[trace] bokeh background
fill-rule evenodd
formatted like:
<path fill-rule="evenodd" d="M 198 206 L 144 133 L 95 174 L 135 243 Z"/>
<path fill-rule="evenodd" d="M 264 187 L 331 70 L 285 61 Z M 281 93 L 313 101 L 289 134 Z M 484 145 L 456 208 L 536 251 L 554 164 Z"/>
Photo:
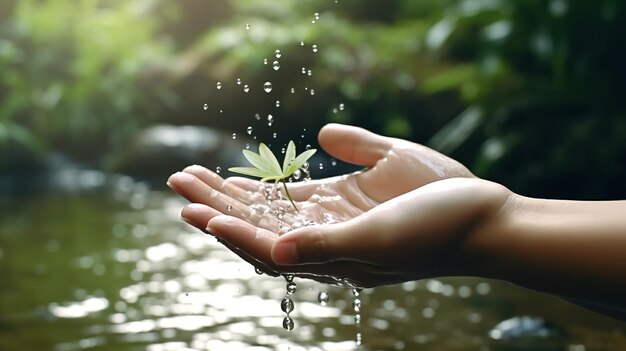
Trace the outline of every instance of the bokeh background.
<path fill-rule="evenodd" d="M 377 132 L 421 142 L 461 161 L 479 176 L 504 184 L 516 192 L 531 196 L 588 200 L 626 198 L 626 5 L 622 0 L 577 1 L 427 0 L 180 0 L 3 0 L 0 4 L 0 350 L 245 350 L 340 350 L 353 348 L 354 329 L 349 291 L 328 286 L 332 301 L 322 309 L 314 295 L 324 287 L 302 280 L 296 303 L 297 329 L 282 332 L 279 302 L 284 294 L 284 280 L 262 276 L 208 238 L 179 222 L 178 212 L 185 202 L 166 191 L 166 176 L 192 163 L 223 169 L 241 163 L 240 150 L 263 140 L 277 149 L 293 138 L 300 148 L 315 144 L 316 131 L 328 121 L 355 124 Z M 511 350 L 620 350 L 626 348 L 625 325 L 554 298 L 493 281 L 459 278 L 417 282 L 365 292 L 363 336 L 367 350 Z M 354 170 L 321 154 L 312 163 L 313 178 Z M 272 82 L 271 92 L 264 91 L 264 82 Z"/>

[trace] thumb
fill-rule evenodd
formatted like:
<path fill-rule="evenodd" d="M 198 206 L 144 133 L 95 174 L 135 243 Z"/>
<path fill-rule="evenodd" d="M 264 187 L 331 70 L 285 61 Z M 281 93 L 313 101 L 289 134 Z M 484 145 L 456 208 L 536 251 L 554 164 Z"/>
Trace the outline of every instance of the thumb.
<path fill-rule="evenodd" d="M 323 127 L 319 132 L 318 139 L 321 147 L 329 154 L 336 158 L 349 163 L 370 167 L 374 166 L 378 160 L 384 157 L 393 146 L 392 139 L 371 132 L 362 128 L 346 125 L 332 123 Z"/>
<path fill-rule="evenodd" d="M 278 238 L 272 247 L 271 254 L 272 261 L 278 265 L 295 265 L 315 263 L 322 263 L 357 258 L 369 252 L 372 245 L 377 245 L 370 240 L 363 240 L 369 238 L 367 226 L 363 226 L 359 221 L 351 220 L 343 223 L 307 227 L 295 230 Z"/>

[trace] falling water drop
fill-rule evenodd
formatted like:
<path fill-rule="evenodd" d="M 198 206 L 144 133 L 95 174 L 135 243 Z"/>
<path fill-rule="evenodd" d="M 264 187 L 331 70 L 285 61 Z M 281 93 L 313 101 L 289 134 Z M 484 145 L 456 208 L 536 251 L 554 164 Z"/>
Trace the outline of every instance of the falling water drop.
<path fill-rule="evenodd" d="M 281 309 L 283 312 L 288 314 L 292 312 L 294 308 L 294 304 L 292 300 L 289 297 L 285 296 L 281 302 Z"/>
<path fill-rule="evenodd" d="M 322 170 L 324 169 L 324 164 L 322 163 L 319 164 L 319 169 Z"/>
<path fill-rule="evenodd" d="M 291 295 L 295 293 L 297 288 L 296 283 L 292 282 L 288 282 L 286 286 L 288 296 L 289 295 Z"/>
<path fill-rule="evenodd" d="M 361 300 L 359 298 L 355 298 L 353 302 L 353 309 L 355 313 L 360 313 L 361 309 Z"/>
<path fill-rule="evenodd" d="M 246 129 L 248 135 L 251 135 L 253 131 L 253 127 L 252 126 L 248 126 L 247 129 L 247 131 Z"/>
<path fill-rule="evenodd" d="M 304 41 L 301 41 L 300 44 L 300 46 L 305 46 L 305 45 Z"/>
<path fill-rule="evenodd" d="M 270 93 L 272 91 L 273 87 L 272 83 L 270 82 L 265 82 L 263 88 L 266 93 Z"/>
<path fill-rule="evenodd" d="M 282 55 L 281 51 L 277 49 L 276 51 L 275 49 L 275 57 L 278 59 L 282 57 Z"/>
<path fill-rule="evenodd" d="M 218 175 L 221 171 L 221 167 L 219 166 L 217 167 L 216 168 L 216 173 L 218 173 Z"/>
<path fill-rule="evenodd" d="M 318 301 L 322 306 L 326 306 L 329 300 L 329 296 L 327 292 L 324 290 L 323 290 L 319 292 L 318 297 Z"/>
<path fill-rule="evenodd" d="M 250 91 L 250 89 L 248 85 L 247 84 L 243 86 L 245 87 L 243 89 L 245 93 L 246 91 L 246 93 Z"/>
<path fill-rule="evenodd" d="M 276 71 L 278 71 L 280 68 L 280 62 L 276 60 L 275 60 L 272 65 L 273 69 Z"/>
<path fill-rule="evenodd" d="M 261 275 L 262 275 L 265 273 L 257 267 L 255 267 L 255 270 L 256 274 Z"/>
<path fill-rule="evenodd" d="M 290 91 L 292 95 L 293 94 L 295 93 L 295 88 L 292 87 Z"/>
<path fill-rule="evenodd" d="M 270 113 L 267 118 L 268 126 L 272 126 L 274 122 L 274 118 Z"/>
<path fill-rule="evenodd" d="M 254 117 L 256 120 L 260 120 L 261 117 L 260 114 L 256 113 Z"/>
<path fill-rule="evenodd" d="M 280 107 L 281 103 L 280 105 L 280 100 L 276 100 L 275 105 L 276 107 Z"/>
<path fill-rule="evenodd" d="M 309 150 L 313 147 L 309 144 L 307 144 L 305 147 L 306 150 Z"/>
<path fill-rule="evenodd" d="M 232 134 L 232 139 L 237 139 L 237 134 L 235 133 Z"/>
<path fill-rule="evenodd" d="M 288 316 L 286 316 L 283 320 L 283 327 L 285 330 L 290 331 L 294 329 L 294 323 L 293 319 Z"/>
<path fill-rule="evenodd" d="M 245 29 L 248 30 L 250 29 L 250 24 L 246 23 L 245 25 Z"/>
<path fill-rule="evenodd" d="M 268 59 L 266 58 L 264 58 L 264 65 L 267 65 L 268 63 Z"/>
<path fill-rule="evenodd" d="M 331 164 L 332 166 L 336 166 L 337 165 L 337 161 L 335 159 L 331 159 Z"/>
<path fill-rule="evenodd" d="M 318 51 L 318 46 L 315 44 L 313 44 L 312 47 L 312 51 L 315 53 L 319 52 Z"/>
<path fill-rule="evenodd" d="M 311 96 L 315 95 L 315 90 L 314 89 L 310 89 L 310 95 L 313 95 Z"/>
<path fill-rule="evenodd" d="M 241 85 L 241 79 L 239 78 L 238 77 L 236 81 L 237 85 Z"/>
<path fill-rule="evenodd" d="M 204 110 L 206 111 L 208 108 L 209 106 L 206 102 L 203 107 Z"/>
<path fill-rule="evenodd" d="M 344 103 L 340 103 L 339 106 L 339 110 L 342 111 L 346 108 L 345 107 Z"/>
<path fill-rule="evenodd" d="M 295 180 L 299 180 L 301 178 L 302 174 L 302 173 L 299 169 L 295 171 L 294 170 L 293 177 Z"/>
<path fill-rule="evenodd" d="M 277 138 L 277 132 L 274 132 L 272 136 L 274 140 L 275 139 Z"/>
<path fill-rule="evenodd" d="M 216 85 L 216 87 L 219 91 L 222 87 L 222 83 L 221 82 L 217 82 Z"/>

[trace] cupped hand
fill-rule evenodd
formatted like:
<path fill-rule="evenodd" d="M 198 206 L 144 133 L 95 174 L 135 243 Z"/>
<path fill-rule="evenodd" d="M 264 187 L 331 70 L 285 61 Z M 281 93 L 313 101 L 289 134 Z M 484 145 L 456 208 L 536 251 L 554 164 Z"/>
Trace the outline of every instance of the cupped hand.
<path fill-rule="evenodd" d="M 347 162 L 367 167 L 366 171 L 320 180 L 288 184 L 290 191 L 300 211 L 292 211 L 285 200 L 274 201 L 270 206 L 265 205 L 265 188 L 258 182 L 243 178 L 230 178 L 226 181 L 204 167 L 192 166 L 170 177 L 168 182 L 171 188 L 194 203 L 183 209 L 182 218 L 198 228 L 211 232 L 242 257 L 266 272 L 278 272 L 289 271 L 311 275 L 336 278 L 344 282 L 360 285 L 372 285 L 403 280 L 390 272 L 380 273 L 386 276 L 375 279 L 369 276 L 376 270 L 384 271 L 384 265 L 333 252 L 324 240 L 334 237 L 354 241 L 351 251 L 379 257 L 395 254 L 389 246 L 381 246 L 377 256 L 362 247 L 368 242 L 379 242 L 361 232 L 364 223 L 378 229 L 377 236 L 388 243 L 396 242 L 402 245 L 403 236 L 395 238 L 388 233 L 394 228 L 378 225 L 402 214 L 409 217 L 431 212 L 422 210 L 415 213 L 399 210 L 408 203 L 421 203 L 434 196 L 423 197 L 433 189 L 424 185 L 450 178 L 473 178 L 472 174 L 458 162 L 424 146 L 403 140 L 381 136 L 357 127 L 331 124 L 320 130 L 319 143 L 331 156 Z M 290 256 L 288 251 L 300 250 L 299 239 L 314 238 L 309 246 L 322 255 L 316 259 L 305 251 Z M 434 186 L 453 189 L 457 187 L 456 180 Z M 324 224 L 299 229 L 308 221 Z M 371 268 L 367 270 L 354 266 L 355 260 Z M 348 230 L 357 234 L 342 234 L 340 230 Z M 319 233 L 336 231 L 337 235 Z M 416 196 L 420 201 L 407 201 Z M 445 214 L 450 210 L 442 208 Z M 421 231 L 418 225 L 414 230 Z"/>

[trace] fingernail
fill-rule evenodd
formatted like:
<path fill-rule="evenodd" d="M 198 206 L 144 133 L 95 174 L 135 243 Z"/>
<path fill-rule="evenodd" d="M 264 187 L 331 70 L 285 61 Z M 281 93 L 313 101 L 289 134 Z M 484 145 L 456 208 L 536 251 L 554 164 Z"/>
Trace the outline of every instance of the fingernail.
<path fill-rule="evenodd" d="M 277 264 L 281 264 L 285 265 L 298 263 L 299 259 L 298 251 L 296 243 L 292 242 L 286 242 L 284 243 L 280 242 L 275 244 L 272 250 L 272 260 Z"/>

